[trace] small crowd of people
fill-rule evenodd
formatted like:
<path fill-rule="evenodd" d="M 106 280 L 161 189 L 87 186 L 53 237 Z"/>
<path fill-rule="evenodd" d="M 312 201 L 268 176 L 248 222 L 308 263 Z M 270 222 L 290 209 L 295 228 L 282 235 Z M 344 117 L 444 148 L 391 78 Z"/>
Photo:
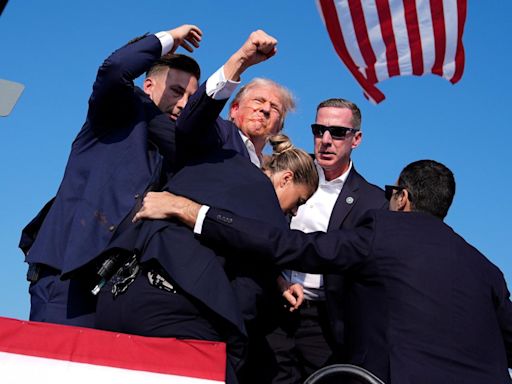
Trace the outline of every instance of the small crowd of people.
<path fill-rule="evenodd" d="M 330 98 L 319 102 L 311 129 L 314 156 L 294 146 L 282 131 L 287 113 L 296 106 L 291 91 L 274 81 L 258 77 L 246 83 L 231 100 L 227 121 L 219 116 L 247 69 L 276 55 L 277 39 L 260 30 L 251 33 L 242 46 L 200 86 L 200 66 L 190 56 L 174 53 L 179 46 L 191 52 L 200 45 L 202 31 L 192 24 L 136 38 L 111 54 L 99 68 L 90 98 L 86 120 L 74 141 L 63 179 L 56 195 L 23 230 L 20 245 L 26 256 L 31 303 L 30 320 L 86 327 L 146 336 L 224 341 L 227 347 L 227 383 L 301 383 L 316 370 L 334 363 L 350 363 L 367 369 L 386 383 L 511 383 L 507 368 L 512 366 L 512 305 L 502 272 L 444 222 L 455 193 L 455 176 L 445 165 L 433 160 L 419 160 L 405 166 L 395 182 L 380 189 L 358 173 L 350 155 L 363 141 L 361 110 L 353 103 L 343 98 Z M 262 153 L 268 142 L 273 152 L 269 156 Z M 133 82 L 145 73 L 141 88 Z"/>

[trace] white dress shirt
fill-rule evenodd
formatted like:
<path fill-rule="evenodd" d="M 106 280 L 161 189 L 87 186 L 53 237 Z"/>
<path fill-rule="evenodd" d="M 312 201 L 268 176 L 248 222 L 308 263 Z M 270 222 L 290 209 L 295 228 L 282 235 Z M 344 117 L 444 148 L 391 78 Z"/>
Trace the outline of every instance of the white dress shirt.
<path fill-rule="evenodd" d="M 352 167 L 351 161 L 348 170 L 336 179 L 329 181 L 325 180 L 325 175 L 323 169 L 315 162 L 319 176 L 319 186 L 317 190 L 306 203 L 299 208 L 296 216 L 292 218 L 290 225 L 291 229 L 295 229 L 307 233 L 319 231 L 327 232 L 329 221 L 335 204 Z M 283 275 L 288 282 L 301 284 L 304 288 L 304 297 L 309 300 L 323 300 L 325 296 L 323 288 L 323 276 L 319 274 L 312 274 L 289 270 L 284 270 Z"/>

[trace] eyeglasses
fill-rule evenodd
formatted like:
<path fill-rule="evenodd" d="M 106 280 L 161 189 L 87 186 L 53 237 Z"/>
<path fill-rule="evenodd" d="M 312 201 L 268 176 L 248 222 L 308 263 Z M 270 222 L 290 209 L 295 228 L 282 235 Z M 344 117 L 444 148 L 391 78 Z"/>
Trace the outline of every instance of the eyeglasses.
<path fill-rule="evenodd" d="M 354 133 L 358 131 L 358 129 L 351 128 L 339 126 L 327 126 L 320 124 L 312 124 L 311 126 L 314 137 L 322 137 L 327 130 L 333 139 L 341 140 L 345 138 L 348 132 L 354 132 Z"/>
<path fill-rule="evenodd" d="M 399 191 L 405 190 L 406 188 L 401 186 L 387 185 L 385 185 L 385 198 L 389 201 L 390 201 L 394 191 L 396 190 Z"/>

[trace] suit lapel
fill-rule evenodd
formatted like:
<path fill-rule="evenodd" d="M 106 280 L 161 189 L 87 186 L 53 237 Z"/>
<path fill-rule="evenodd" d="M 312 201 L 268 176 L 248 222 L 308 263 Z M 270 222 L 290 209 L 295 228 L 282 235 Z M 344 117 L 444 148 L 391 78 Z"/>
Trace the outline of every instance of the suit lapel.
<path fill-rule="evenodd" d="M 360 187 L 358 174 L 353 166 L 350 172 L 340 194 L 337 199 L 330 217 L 328 228 L 328 231 L 339 229 L 348 214 L 355 205 L 359 197 L 358 191 Z"/>

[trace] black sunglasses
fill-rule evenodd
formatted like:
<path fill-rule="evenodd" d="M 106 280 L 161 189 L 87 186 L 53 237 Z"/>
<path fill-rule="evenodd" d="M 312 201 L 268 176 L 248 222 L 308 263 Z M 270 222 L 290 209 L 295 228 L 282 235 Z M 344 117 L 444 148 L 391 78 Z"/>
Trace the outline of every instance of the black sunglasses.
<path fill-rule="evenodd" d="M 385 198 L 389 201 L 390 201 L 394 191 L 396 190 L 399 191 L 405 190 L 406 188 L 401 186 L 387 185 L 385 185 Z"/>
<path fill-rule="evenodd" d="M 358 129 L 351 128 L 339 126 L 327 126 L 320 124 L 312 124 L 311 126 L 314 137 L 322 137 L 327 130 L 333 139 L 344 139 L 349 131 L 354 133 L 358 131 Z"/>

